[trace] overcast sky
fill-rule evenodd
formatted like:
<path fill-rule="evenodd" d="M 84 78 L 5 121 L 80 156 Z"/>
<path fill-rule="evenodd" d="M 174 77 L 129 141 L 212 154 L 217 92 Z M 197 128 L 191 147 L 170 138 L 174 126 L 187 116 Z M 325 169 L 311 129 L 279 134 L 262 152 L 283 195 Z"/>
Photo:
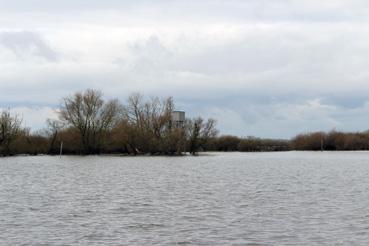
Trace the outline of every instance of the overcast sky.
<path fill-rule="evenodd" d="M 174 96 L 178 109 L 186 111 L 188 116 L 200 116 L 216 118 L 222 134 L 279 138 L 289 138 L 298 133 L 322 130 L 360 131 L 369 129 L 369 1 L 359 0 L 181 0 L 132 1 L 116 0 L 18 0 L 0 1 L 0 107 L 7 108 L 22 115 L 26 125 L 35 129 L 41 128 L 48 117 L 55 117 L 55 109 L 60 103 L 62 97 L 87 88 L 102 89 L 106 98 L 118 98 L 124 101 L 131 92 L 140 92 L 148 96 Z"/>

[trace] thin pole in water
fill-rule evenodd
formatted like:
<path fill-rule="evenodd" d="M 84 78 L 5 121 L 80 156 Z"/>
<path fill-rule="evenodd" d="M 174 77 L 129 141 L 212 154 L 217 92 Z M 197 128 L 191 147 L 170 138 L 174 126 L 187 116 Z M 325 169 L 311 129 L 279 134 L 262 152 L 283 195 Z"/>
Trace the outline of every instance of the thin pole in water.
<path fill-rule="evenodd" d="M 61 141 L 60 150 L 60 156 L 59 156 L 61 159 L 63 146 L 63 141 Z"/>

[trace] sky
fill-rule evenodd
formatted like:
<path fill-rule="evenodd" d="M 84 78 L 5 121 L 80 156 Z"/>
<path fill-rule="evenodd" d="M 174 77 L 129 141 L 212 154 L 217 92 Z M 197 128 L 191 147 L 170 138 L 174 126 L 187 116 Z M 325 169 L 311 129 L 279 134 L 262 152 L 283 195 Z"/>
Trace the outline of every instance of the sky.
<path fill-rule="evenodd" d="M 160 0 L 153 1 L 145 0 L 126 1 L 122 0 L 16 0 L 8 1 L 0 0 L 0 108 L 10 108 L 13 113 L 22 116 L 24 125 L 35 130 L 44 128 L 46 118 L 57 118 L 56 110 L 61 104 L 63 97 L 88 88 L 101 89 L 106 99 L 117 98 L 124 102 L 131 93 L 139 92 L 147 96 L 174 97 L 177 109 L 186 111 L 188 117 L 201 116 L 207 118 L 215 118 L 221 134 L 275 138 L 291 138 L 297 134 L 321 130 L 363 131 L 369 128 L 369 2 L 362 0 Z"/>

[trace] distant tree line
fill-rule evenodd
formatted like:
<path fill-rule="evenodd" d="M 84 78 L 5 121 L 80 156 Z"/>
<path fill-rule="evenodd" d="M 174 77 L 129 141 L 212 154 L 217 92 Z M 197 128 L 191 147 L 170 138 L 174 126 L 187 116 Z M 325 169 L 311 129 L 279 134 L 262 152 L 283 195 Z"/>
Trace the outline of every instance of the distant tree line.
<path fill-rule="evenodd" d="M 243 137 L 241 138 L 236 136 L 226 135 L 210 139 L 207 144 L 206 149 L 209 151 L 223 151 L 227 152 L 231 151 L 252 152 L 280 151 L 286 151 L 290 150 L 290 141 L 286 140 L 272 139 L 264 139 L 253 137 Z"/>
<path fill-rule="evenodd" d="M 45 128 L 36 132 L 22 126 L 22 120 L 19 116 L 11 114 L 10 110 L 3 110 L 0 114 L 0 156 L 23 154 L 32 155 L 43 154 L 58 155 L 63 142 L 63 153 L 83 155 L 96 154 L 115 154 L 138 155 L 146 154 L 155 155 L 181 155 L 185 153 L 196 154 L 200 151 L 242 151 L 249 152 L 272 151 L 307 150 L 369 150 L 369 132 L 349 133 L 335 131 L 300 134 L 290 140 L 264 139 L 254 137 L 218 136 L 215 120 L 211 119 L 205 120 L 201 117 L 185 120 L 181 126 L 175 126 L 172 121 L 172 113 L 175 107 L 172 97 L 161 99 L 156 97 L 147 100 L 140 94 L 132 94 L 124 104 L 116 99 L 105 101 L 101 91 L 89 89 L 82 92 L 78 92 L 62 99 L 62 104 L 57 111 L 59 116 L 57 120 L 47 119 Z"/>
<path fill-rule="evenodd" d="M 248 152 L 271 151 L 289 151 L 293 150 L 302 151 L 339 151 L 362 150 L 369 150 L 369 131 L 352 133 L 353 132 L 340 132 L 335 130 L 328 132 L 316 132 L 300 134 L 288 140 L 268 139 L 264 139 L 252 137 L 241 138 L 234 136 L 223 136 L 212 138 L 207 141 L 206 150 L 215 151 L 244 151 Z"/>
<path fill-rule="evenodd" d="M 335 131 L 331 131 L 327 133 L 325 132 L 317 132 L 302 134 L 298 135 L 291 140 L 291 148 L 295 150 L 323 150 L 332 151 L 336 150 L 339 151 L 362 150 L 369 150 L 369 131 L 362 132 L 350 133 Z"/>

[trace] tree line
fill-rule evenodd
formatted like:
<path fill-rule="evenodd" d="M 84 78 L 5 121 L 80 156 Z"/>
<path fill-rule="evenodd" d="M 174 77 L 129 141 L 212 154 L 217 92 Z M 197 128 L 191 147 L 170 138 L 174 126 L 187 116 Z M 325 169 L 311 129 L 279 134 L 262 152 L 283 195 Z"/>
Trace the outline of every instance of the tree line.
<path fill-rule="evenodd" d="M 363 150 L 369 150 L 369 131 L 361 132 L 342 132 L 333 130 L 329 132 L 316 132 L 303 134 L 299 134 L 291 140 L 291 148 L 295 150 L 317 150 L 340 151 Z"/>
<path fill-rule="evenodd" d="M 272 139 L 265 139 L 253 137 L 252 136 L 246 137 L 240 137 L 229 135 L 224 135 L 226 136 L 221 136 L 210 139 L 207 142 L 206 149 L 209 151 L 223 151 L 227 152 L 229 151 L 252 152 L 257 152 L 278 151 L 286 151 L 291 150 L 290 145 L 290 141 L 286 140 Z"/>
<path fill-rule="evenodd" d="M 172 124 L 172 113 L 175 108 L 174 102 L 171 97 L 161 99 L 157 97 L 147 100 L 141 95 L 137 93 L 131 95 L 125 104 L 121 103 L 118 99 L 104 100 L 102 92 L 98 90 L 89 89 L 82 92 L 78 92 L 62 99 L 62 104 L 57 111 L 58 115 L 58 120 L 47 120 L 45 129 L 33 133 L 29 128 L 22 127 L 22 119 L 17 116 L 12 116 L 9 110 L 3 110 L 0 119 L 0 155 L 5 156 L 20 154 L 59 154 L 61 142 L 63 145 L 63 153 L 68 154 L 123 154 L 136 155 L 140 154 L 163 155 L 180 155 L 186 152 L 193 154 L 205 149 L 207 142 L 218 134 L 215 120 L 211 119 L 205 120 L 200 117 L 187 120 L 179 127 Z"/>
<path fill-rule="evenodd" d="M 234 136 L 222 136 L 210 139 L 207 143 L 207 150 L 220 151 L 245 151 L 249 152 L 268 151 L 323 151 L 344 151 L 365 150 L 369 150 L 369 131 L 359 132 L 344 132 L 333 130 L 328 132 L 315 132 L 299 134 L 296 136 L 288 140 L 268 139 L 264 139 L 252 137 L 241 138 Z"/>
<path fill-rule="evenodd" d="M 215 119 L 204 119 L 200 117 L 185 120 L 179 127 L 172 123 L 172 113 L 175 109 L 173 98 L 161 98 L 155 97 L 147 100 L 141 95 L 137 93 L 130 95 L 124 104 L 117 99 L 104 100 L 102 92 L 98 90 L 89 89 L 63 98 L 61 106 L 57 110 L 58 120 L 47 119 L 45 128 L 36 132 L 22 126 L 22 120 L 19 116 L 11 114 L 10 110 L 3 110 L 0 115 L 0 156 L 4 156 L 24 154 L 31 155 L 44 154 L 55 155 L 59 154 L 61 142 L 63 145 L 63 153 L 83 155 L 96 154 L 116 154 L 139 155 L 143 154 L 158 155 L 181 155 L 185 153 L 189 153 L 194 155 L 200 151 L 245 151 L 249 152 L 268 151 L 313 150 L 369 150 L 369 131 L 365 132 L 350 133 L 334 131 L 328 132 L 317 132 L 300 134 L 290 140 L 264 139 L 254 137 L 218 136 Z"/>

